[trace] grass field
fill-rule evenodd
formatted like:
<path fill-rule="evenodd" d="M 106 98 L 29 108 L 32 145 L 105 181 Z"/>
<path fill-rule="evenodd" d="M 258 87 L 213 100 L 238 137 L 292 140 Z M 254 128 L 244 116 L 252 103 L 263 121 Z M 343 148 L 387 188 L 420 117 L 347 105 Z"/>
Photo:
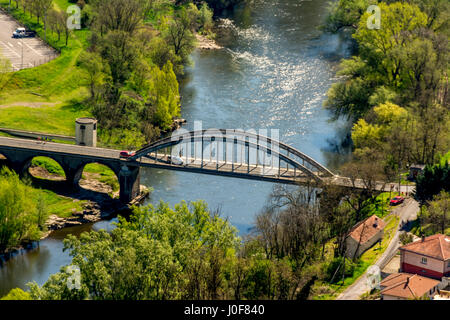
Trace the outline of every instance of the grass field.
<path fill-rule="evenodd" d="M 78 57 L 87 47 L 88 30 L 74 30 L 71 35 L 67 47 L 62 36 L 59 42 L 57 35 L 47 31 L 47 42 L 61 53 L 59 57 L 47 63 L 34 68 L 26 69 L 14 73 L 6 86 L 0 93 L 0 126 L 11 128 L 62 134 L 74 134 L 74 123 L 76 118 L 82 116 L 90 116 L 89 108 L 82 103 L 89 93 L 85 87 L 86 81 L 86 76 L 83 70 L 76 65 Z M 40 37 L 44 38 L 43 23 L 37 24 L 35 18 L 23 13 L 21 9 L 16 10 L 14 5 L 11 15 L 30 28 L 37 31 Z M 56 8 L 65 9 L 70 3 L 66 0 L 58 0 L 54 2 Z M 10 0 L 0 0 L 0 6 L 7 8 Z M 39 102 L 50 104 L 52 106 L 36 106 Z M 32 102 L 34 106 L 29 106 Z"/>
<path fill-rule="evenodd" d="M 83 211 L 83 204 L 87 203 L 87 201 L 83 200 L 78 201 L 73 199 L 60 196 L 53 192 L 48 190 L 42 189 L 35 189 L 36 192 L 30 196 L 37 199 L 40 195 L 43 198 L 46 205 L 46 208 L 49 215 L 56 215 L 60 217 L 70 217 L 74 211 Z"/>
<path fill-rule="evenodd" d="M 71 34 L 67 46 L 63 35 L 59 41 L 57 35 L 47 30 L 46 38 L 48 43 L 60 53 L 59 57 L 47 63 L 34 68 L 26 69 L 14 73 L 6 86 L 0 93 L 0 127 L 68 135 L 75 135 L 75 119 L 81 117 L 92 116 L 87 105 L 83 103 L 89 93 L 85 86 L 87 79 L 85 72 L 77 66 L 78 57 L 88 46 L 89 30 L 74 30 Z M 62 217 L 70 216 L 74 210 L 78 211 L 82 209 L 82 201 L 75 201 L 58 195 L 48 190 L 36 189 L 33 197 L 43 196 L 50 214 L 55 214 Z M 110 185 L 114 191 L 119 189 L 117 179 L 113 171 L 103 165 L 91 164 L 85 167 L 84 173 L 91 173 L 90 178 L 95 178 L 99 181 Z M 36 18 L 24 13 L 13 4 L 10 14 L 27 27 L 36 31 L 42 40 L 44 38 L 44 30 L 42 22 L 37 25 Z M 33 160 L 32 165 L 42 167 L 50 173 L 55 175 L 64 176 L 64 171 L 54 160 L 44 157 L 38 157 Z M 70 4 L 67 0 L 54 0 L 54 8 L 65 11 Z M 0 6 L 6 9 L 9 5 L 9 0 L 0 0 Z"/>

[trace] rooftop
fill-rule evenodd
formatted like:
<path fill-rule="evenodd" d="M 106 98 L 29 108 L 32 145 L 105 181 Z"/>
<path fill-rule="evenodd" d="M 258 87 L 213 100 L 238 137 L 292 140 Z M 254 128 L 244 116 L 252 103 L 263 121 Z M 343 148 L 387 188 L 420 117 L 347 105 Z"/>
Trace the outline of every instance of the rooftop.
<path fill-rule="evenodd" d="M 97 119 L 88 117 L 80 117 L 82 118 L 77 118 L 76 121 L 77 123 L 82 124 L 92 124 L 97 122 Z"/>
<path fill-rule="evenodd" d="M 440 281 L 420 276 L 415 274 L 401 273 L 395 273 L 390 275 L 381 282 L 381 286 L 385 287 L 380 294 L 393 296 L 410 299 L 419 298 L 423 296 L 430 290 L 436 286 L 440 283 Z"/>
<path fill-rule="evenodd" d="M 399 248 L 400 250 L 404 250 L 432 257 L 441 260 L 446 260 L 450 259 L 450 237 L 442 234 L 437 234 L 430 236 L 405 245 Z"/>
<path fill-rule="evenodd" d="M 354 239 L 362 244 L 369 240 L 377 233 L 385 227 L 385 222 L 380 218 L 375 215 L 373 215 L 355 225 L 350 231 L 348 235 Z"/>

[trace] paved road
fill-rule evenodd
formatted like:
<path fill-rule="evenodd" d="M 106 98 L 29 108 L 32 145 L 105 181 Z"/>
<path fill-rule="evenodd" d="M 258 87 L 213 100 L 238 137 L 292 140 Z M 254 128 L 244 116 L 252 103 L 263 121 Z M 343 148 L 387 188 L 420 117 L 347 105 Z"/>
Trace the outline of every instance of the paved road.
<path fill-rule="evenodd" d="M 177 165 L 168 163 L 166 155 L 158 154 L 157 156 L 158 160 L 154 159 L 144 158 L 138 159 L 136 164 L 147 167 L 153 167 L 165 169 L 186 171 L 200 173 L 224 175 L 225 176 L 238 176 L 245 178 L 290 183 L 296 182 L 292 179 L 295 173 L 297 179 L 301 178 L 299 170 L 295 171 L 290 169 L 281 168 L 281 176 L 278 176 L 278 170 L 273 170 L 268 173 L 262 170 L 261 166 L 241 164 L 234 164 L 234 166 L 228 163 L 219 162 L 219 166 L 215 161 L 204 161 L 202 166 L 201 159 L 188 158 L 189 162 L 187 165 Z M 128 162 L 120 158 L 120 150 L 97 148 L 67 144 L 64 144 L 23 139 L 0 137 L 0 149 L 3 147 L 16 149 L 35 150 L 41 151 L 43 155 L 51 157 L 52 154 L 65 154 L 69 156 L 88 158 L 93 161 L 119 161 Z M 250 170 L 251 176 L 247 175 Z M 152 154 L 155 158 L 157 154 Z"/>
<path fill-rule="evenodd" d="M 230 176 L 282 183 L 295 184 L 302 181 L 306 182 L 310 178 L 300 170 L 296 170 L 284 168 L 262 167 L 262 165 L 249 164 L 232 164 L 228 162 L 220 161 L 217 164 L 216 159 L 211 159 L 202 163 L 200 158 L 189 158 L 183 157 L 186 162 L 182 165 L 176 165 L 168 162 L 166 155 L 160 153 L 157 155 L 152 153 L 153 159 L 142 157 L 137 160 L 137 164 L 141 166 L 200 173 L 217 175 Z M 0 137 L 0 147 L 5 146 L 9 148 L 18 148 L 34 150 L 39 150 L 46 155 L 51 157 L 52 154 L 65 154 L 77 157 L 86 157 L 95 162 L 99 160 L 108 161 L 122 161 L 119 156 L 120 151 L 101 148 L 96 148 L 66 144 L 52 143 L 48 142 L 44 143 L 39 141 L 23 139 Z M 323 178 L 336 185 L 347 186 L 353 185 L 348 178 L 336 176 L 329 178 Z M 356 181 L 356 186 L 364 187 L 363 181 Z M 381 191 L 384 185 L 380 184 L 376 189 Z M 389 191 L 386 185 L 383 191 Z"/>
<path fill-rule="evenodd" d="M 19 27 L 21 27 L 18 22 L 6 14 L 0 8 L 0 55 L 7 58 L 11 63 L 14 70 L 20 70 L 20 69 L 33 67 L 47 62 L 57 57 L 58 53 L 54 49 L 47 45 L 40 39 L 38 37 L 19 39 L 12 38 L 12 33 Z M 22 63 L 22 53 L 23 55 L 23 66 Z"/>
<path fill-rule="evenodd" d="M 76 145 L 55 143 L 24 139 L 0 137 L 0 146 L 4 146 L 13 148 L 17 148 L 44 151 L 48 153 L 65 154 L 83 156 L 95 158 L 102 158 L 110 160 L 118 160 L 120 159 L 119 155 L 120 151 L 111 149 L 100 148 L 96 148 Z"/>
<path fill-rule="evenodd" d="M 401 206 L 396 208 L 394 212 L 400 218 L 396 233 L 388 247 L 382 255 L 375 264 L 377 266 L 381 269 L 393 258 L 401 244 L 399 240 L 400 232 L 400 226 L 402 222 L 405 222 L 415 220 L 419 211 L 419 204 L 413 199 L 408 198 Z M 367 275 L 365 272 L 354 284 L 349 287 L 342 293 L 337 297 L 337 300 L 358 300 L 361 295 L 366 292 L 370 290 L 367 280 Z"/>

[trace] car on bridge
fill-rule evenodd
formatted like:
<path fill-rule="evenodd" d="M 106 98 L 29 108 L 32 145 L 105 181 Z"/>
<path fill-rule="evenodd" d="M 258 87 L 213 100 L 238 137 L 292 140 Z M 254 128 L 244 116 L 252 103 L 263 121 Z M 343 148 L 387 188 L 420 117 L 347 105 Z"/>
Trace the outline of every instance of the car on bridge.
<path fill-rule="evenodd" d="M 28 30 L 22 27 L 21 28 L 17 28 L 13 33 L 12 37 L 15 38 L 21 38 L 34 37 L 36 34 L 36 32 L 31 30 Z"/>
<path fill-rule="evenodd" d="M 395 196 L 394 198 L 390 200 L 390 205 L 396 205 L 400 204 L 404 202 L 404 198 L 400 196 Z"/>
<path fill-rule="evenodd" d="M 120 154 L 120 158 L 129 158 L 135 155 L 137 153 L 134 151 L 129 151 L 123 150 L 125 151 L 121 151 Z"/>
<path fill-rule="evenodd" d="M 183 165 L 184 162 L 183 161 L 180 157 L 176 156 L 170 156 L 170 155 L 167 157 L 169 162 L 176 165 Z"/>

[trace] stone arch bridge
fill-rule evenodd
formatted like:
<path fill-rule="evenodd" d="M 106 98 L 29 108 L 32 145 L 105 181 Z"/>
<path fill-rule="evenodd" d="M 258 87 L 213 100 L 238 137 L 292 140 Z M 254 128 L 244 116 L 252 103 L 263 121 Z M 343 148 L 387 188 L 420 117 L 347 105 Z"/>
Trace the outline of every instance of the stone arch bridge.
<path fill-rule="evenodd" d="M 145 146 L 127 158 L 121 158 L 119 150 L 108 149 L 23 139 L 0 137 L 0 152 L 6 159 L 8 165 L 19 173 L 24 173 L 29 167 L 33 158 L 39 156 L 49 157 L 59 163 L 65 172 L 67 183 L 72 186 L 77 187 L 84 168 L 88 163 L 99 163 L 105 165 L 114 171 L 118 178 L 120 186 L 120 199 L 127 204 L 138 195 L 140 190 L 140 167 L 148 167 L 191 172 L 265 181 L 288 184 L 298 184 L 313 180 L 319 182 L 330 181 L 336 184 L 349 185 L 348 179 L 336 176 L 328 169 L 310 157 L 298 150 L 271 138 L 257 134 L 238 130 L 216 129 L 192 131 L 172 135 Z"/>

